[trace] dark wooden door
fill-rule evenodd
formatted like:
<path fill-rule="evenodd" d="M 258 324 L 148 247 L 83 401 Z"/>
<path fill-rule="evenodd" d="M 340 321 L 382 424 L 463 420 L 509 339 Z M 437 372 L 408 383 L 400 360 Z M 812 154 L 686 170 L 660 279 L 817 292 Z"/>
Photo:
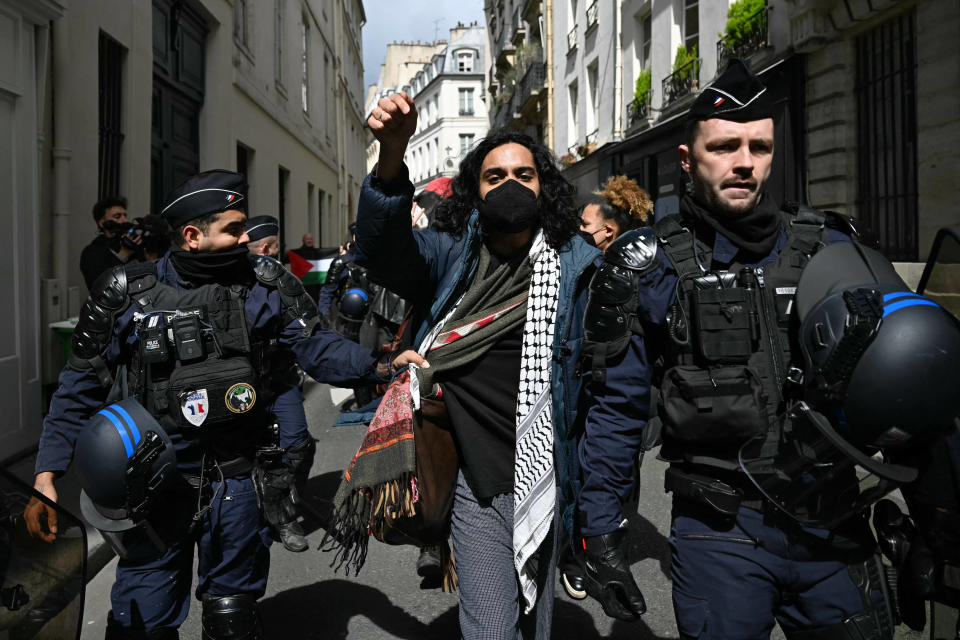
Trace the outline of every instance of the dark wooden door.
<path fill-rule="evenodd" d="M 159 213 L 165 198 L 172 188 L 199 170 L 199 116 L 204 96 L 204 51 L 207 28 L 200 16 L 178 0 L 153 0 L 153 41 L 154 61 L 151 162 L 151 203 L 153 212 Z"/>

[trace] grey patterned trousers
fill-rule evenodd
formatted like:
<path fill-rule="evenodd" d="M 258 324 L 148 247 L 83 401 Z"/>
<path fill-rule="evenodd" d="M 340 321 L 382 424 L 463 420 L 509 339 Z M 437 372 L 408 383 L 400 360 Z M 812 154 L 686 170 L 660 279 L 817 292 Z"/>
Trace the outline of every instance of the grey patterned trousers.
<path fill-rule="evenodd" d="M 460 471 L 451 522 L 451 537 L 459 584 L 459 619 L 463 640 L 547 640 L 550 636 L 554 599 L 556 544 L 556 521 L 540 551 L 540 569 L 538 577 L 538 602 L 530 614 L 522 615 L 519 586 L 513 563 L 514 494 L 498 494 L 491 499 L 477 500 Z"/>

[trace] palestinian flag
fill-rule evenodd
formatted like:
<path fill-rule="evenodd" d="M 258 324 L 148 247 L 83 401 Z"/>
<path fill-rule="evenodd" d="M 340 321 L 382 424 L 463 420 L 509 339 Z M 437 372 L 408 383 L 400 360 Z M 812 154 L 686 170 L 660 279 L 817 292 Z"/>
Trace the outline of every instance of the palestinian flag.
<path fill-rule="evenodd" d="M 338 249 L 334 248 L 328 257 L 317 259 L 307 259 L 302 257 L 293 250 L 289 250 L 288 254 L 290 271 L 302 281 L 304 285 L 321 285 L 325 282 L 327 272 L 334 258 L 338 254 Z"/>

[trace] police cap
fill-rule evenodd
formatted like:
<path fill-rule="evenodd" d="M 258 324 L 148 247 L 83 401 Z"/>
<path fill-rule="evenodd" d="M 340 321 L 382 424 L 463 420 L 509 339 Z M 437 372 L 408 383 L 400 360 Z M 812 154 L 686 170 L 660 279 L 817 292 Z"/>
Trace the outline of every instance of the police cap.
<path fill-rule="evenodd" d="M 262 215 L 249 218 L 246 223 L 245 227 L 250 243 L 271 236 L 275 236 L 279 235 L 279 225 L 278 221 L 275 217 L 267 215 Z"/>
<path fill-rule="evenodd" d="M 698 121 L 716 118 L 737 122 L 745 122 L 772 118 L 774 113 L 773 105 L 766 88 L 743 61 L 736 59 L 731 59 L 723 73 L 712 83 L 703 90 L 693 103 L 687 116 L 687 121 Z"/>
<path fill-rule="evenodd" d="M 217 169 L 203 172 L 189 178 L 178 186 L 167 196 L 166 203 L 160 214 L 174 230 L 191 221 L 216 213 L 233 209 L 246 212 L 247 185 L 244 176 L 234 172 Z"/>

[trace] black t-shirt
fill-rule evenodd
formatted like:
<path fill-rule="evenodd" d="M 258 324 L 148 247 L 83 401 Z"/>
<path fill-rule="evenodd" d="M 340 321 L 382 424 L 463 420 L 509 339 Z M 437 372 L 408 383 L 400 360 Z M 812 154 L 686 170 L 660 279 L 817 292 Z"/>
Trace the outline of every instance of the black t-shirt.
<path fill-rule="evenodd" d="M 446 405 L 460 449 L 465 477 L 477 497 L 488 498 L 501 493 L 512 493 L 514 485 L 514 464 L 516 437 L 516 413 L 522 353 L 523 321 L 506 334 L 478 360 L 442 375 L 440 383 Z M 491 252 L 488 274 L 497 268 L 502 262 Z M 518 268 L 526 257 L 525 252 L 509 260 L 513 268 Z"/>
<path fill-rule="evenodd" d="M 522 323 L 496 343 L 481 359 L 444 375 L 440 385 L 463 460 L 464 472 L 470 487 L 479 498 L 487 498 L 500 493 L 513 492 L 516 427 L 516 409 L 519 386 L 523 328 Z"/>

